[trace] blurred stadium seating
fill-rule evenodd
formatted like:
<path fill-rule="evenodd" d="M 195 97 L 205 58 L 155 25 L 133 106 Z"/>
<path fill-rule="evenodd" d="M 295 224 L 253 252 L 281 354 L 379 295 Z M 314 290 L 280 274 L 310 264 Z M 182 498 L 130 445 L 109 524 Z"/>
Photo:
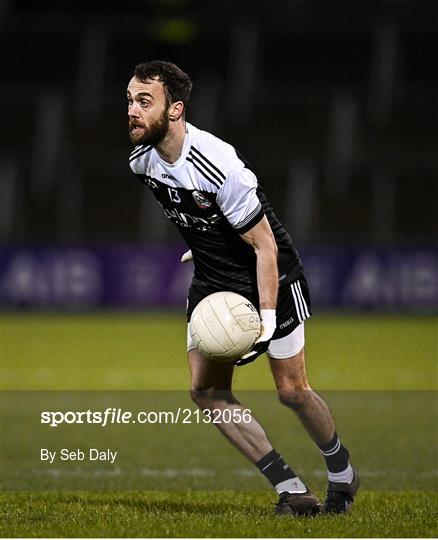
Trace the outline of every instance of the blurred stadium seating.
<path fill-rule="evenodd" d="M 0 4 L 0 42 L 3 71 L 0 111 L 3 122 L 0 150 L 0 198 L 2 202 L 0 241 L 3 245 L 32 244 L 116 244 L 125 243 L 172 244 L 178 241 L 177 231 L 161 217 L 161 210 L 128 170 L 127 159 L 130 149 L 126 127 L 125 88 L 136 62 L 156 58 L 171 59 L 191 74 L 196 84 L 187 119 L 229 141 L 252 163 L 273 205 L 299 245 L 324 244 L 434 248 L 437 236 L 438 164 L 438 73 L 435 66 L 438 49 L 438 7 L 436 2 L 423 0 L 368 0 L 358 3 L 339 0 L 327 3 L 316 0 L 265 1 L 207 1 L 174 0 L 106 2 L 9 1 Z"/>

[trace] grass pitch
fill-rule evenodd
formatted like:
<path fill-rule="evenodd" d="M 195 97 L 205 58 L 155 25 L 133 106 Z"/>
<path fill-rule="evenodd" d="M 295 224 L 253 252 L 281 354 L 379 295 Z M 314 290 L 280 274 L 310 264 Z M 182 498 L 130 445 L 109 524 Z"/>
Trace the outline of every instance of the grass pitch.
<path fill-rule="evenodd" d="M 76 315 L 8 315 L 0 316 L 2 411 L 2 493 L 0 497 L 0 536 L 30 536 L 235 537 L 434 537 L 438 534 L 437 517 L 437 318 L 328 316 L 314 318 L 306 326 L 306 344 L 309 381 L 330 403 L 340 434 L 348 446 L 363 483 L 351 515 L 308 518 L 276 518 L 271 514 L 276 497 L 252 465 L 236 452 L 211 425 L 133 426 L 114 429 L 68 426 L 52 430 L 39 426 L 39 410 L 56 405 L 63 411 L 88 406 L 99 408 L 104 403 L 134 409 L 193 407 L 188 397 L 189 376 L 185 358 L 185 325 L 183 316 L 130 314 Z M 255 412 L 276 447 L 319 496 L 323 498 L 326 481 L 321 456 L 292 414 L 277 403 L 267 362 L 261 357 L 253 364 L 236 370 L 236 386 L 239 398 Z M 117 448 L 121 454 L 117 466 L 76 463 L 41 464 L 36 451 L 43 446 L 82 448 L 93 445 Z"/>
<path fill-rule="evenodd" d="M 111 390 L 158 389 L 186 390 L 189 386 L 189 374 L 186 361 L 186 324 L 184 315 L 112 313 L 93 315 L 71 314 L 0 315 L 0 336 L 2 365 L 2 388 L 7 389 L 99 389 Z M 312 387 L 321 390 L 390 390 L 437 389 L 437 373 L 438 322 L 436 317 L 353 316 L 317 316 L 306 323 L 307 370 Z M 274 388 L 266 361 L 260 360 L 236 370 L 235 387 L 249 390 Z"/>
<path fill-rule="evenodd" d="M 65 494 L 49 493 L 4 495 L 0 498 L 2 519 L 0 529 L 2 536 L 16 536 L 18 532 L 25 537 L 44 537 L 57 536 L 88 537 L 271 537 L 434 537 L 436 533 L 437 507 L 438 499 L 436 493 L 413 492 L 409 493 L 390 492 L 380 493 L 363 491 L 355 504 L 354 512 L 341 516 L 318 516 L 314 518 L 294 518 L 273 516 L 273 495 L 267 492 L 192 491 L 167 493 L 154 491 L 138 493 L 83 493 Z"/>

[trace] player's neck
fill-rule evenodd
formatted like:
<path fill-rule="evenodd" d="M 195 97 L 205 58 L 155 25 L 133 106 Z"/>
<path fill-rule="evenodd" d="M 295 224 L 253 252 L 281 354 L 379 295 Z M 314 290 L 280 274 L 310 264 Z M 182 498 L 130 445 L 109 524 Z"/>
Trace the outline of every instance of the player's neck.
<path fill-rule="evenodd" d="M 170 164 L 175 163 L 181 155 L 183 149 L 186 132 L 186 124 L 184 120 L 180 120 L 174 123 L 170 123 L 168 132 L 165 137 L 155 148 L 161 158 Z"/>

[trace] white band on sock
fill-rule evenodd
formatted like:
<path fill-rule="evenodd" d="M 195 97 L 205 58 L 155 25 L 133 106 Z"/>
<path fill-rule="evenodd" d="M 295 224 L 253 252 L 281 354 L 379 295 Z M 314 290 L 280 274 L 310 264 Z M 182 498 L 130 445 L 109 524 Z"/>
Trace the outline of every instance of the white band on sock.
<path fill-rule="evenodd" d="M 328 480 L 333 482 L 337 482 L 350 484 L 352 481 L 354 476 L 354 472 L 350 464 L 349 463 L 347 467 L 345 470 L 338 473 L 333 473 L 329 471 L 328 472 Z"/>
<path fill-rule="evenodd" d="M 303 482 L 297 477 L 295 477 L 281 482 L 275 486 L 277 493 L 287 492 L 292 493 L 306 493 L 307 489 Z"/>
<path fill-rule="evenodd" d="M 331 449 L 323 451 L 324 450 L 320 450 L 322 455 L 325 456 L 330 456 L 336 454 L 339 450 L 341 445 L 340 440 L 339 438 L 338 438 L 335 444 Z"/>

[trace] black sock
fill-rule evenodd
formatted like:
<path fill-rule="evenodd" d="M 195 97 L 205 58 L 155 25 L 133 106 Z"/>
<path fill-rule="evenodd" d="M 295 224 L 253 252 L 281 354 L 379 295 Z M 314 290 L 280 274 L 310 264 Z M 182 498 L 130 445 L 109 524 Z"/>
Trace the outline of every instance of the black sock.
<path fill-rule="evenodd" d="M 280 483 L 293 478 L 297 476 L 289 466 L 284 461 L 280 454 L 273 449 L 273 450 L 266 455 L 257 462 L 255 464 L 262 473 L 274 487 Z"/>
<path fill-rule="evenodd" d="M 345 470 L 348 466 L 349 452 L 341 443 L 335 430 L 334 438 L 326 444 L 322 445 L 318 445 L 322 454 L 325 459 L 328 471 L 333 473 L 337 473 Z"/>

